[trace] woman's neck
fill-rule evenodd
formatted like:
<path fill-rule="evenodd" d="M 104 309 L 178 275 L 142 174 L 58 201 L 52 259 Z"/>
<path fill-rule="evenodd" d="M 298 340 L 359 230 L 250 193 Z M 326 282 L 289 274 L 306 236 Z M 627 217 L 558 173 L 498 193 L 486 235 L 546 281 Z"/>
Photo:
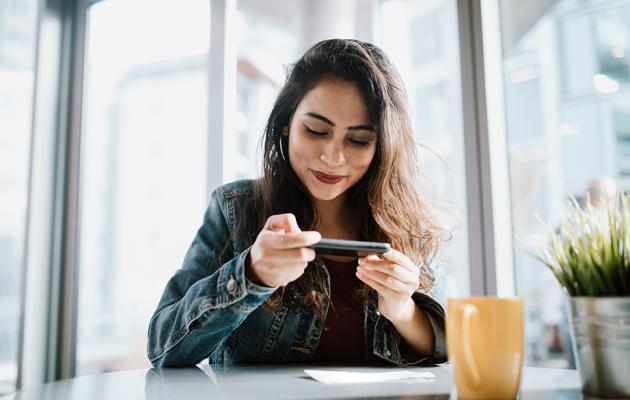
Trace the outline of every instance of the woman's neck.
<path fill-rule="evenodd" d="M 317 205 L 319 212 L 319 217 L 316 229 L 321 233 L 322 237 L 338 239 L 356 240 L 355 217 L 354 213 L 350 211 L 345 202 L 346 196 L 342 195 L 332 200 L 316 200 Z"/>
<path fill-rule="evenodd" d="M 336 239 L 357 240 L 357 236 L 355 220 L 356 218 L 355 214 L 346 203 L 346 196 L 342 195 L 335 199 L 327 201 L 322 201 L 316 200 L 319 213 L 319 217 L 317 225 L 315 229 L 325 238 Z M 341 256 L 325 255 L 325 259 L 344 262 L 356 260 L 355 256 Z"/>

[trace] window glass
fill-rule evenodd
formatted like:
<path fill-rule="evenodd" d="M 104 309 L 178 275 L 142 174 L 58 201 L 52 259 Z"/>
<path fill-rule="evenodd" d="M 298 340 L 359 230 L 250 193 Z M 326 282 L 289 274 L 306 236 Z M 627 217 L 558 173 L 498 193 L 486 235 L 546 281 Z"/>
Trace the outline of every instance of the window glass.
<path fill-rule="evenodd" d="M 246 0 L 237 2 L 237 104 L 236 117 L 237 141 L 229 153 L 235 155 L 229 159 L 226 168 L 233 172 L 237 179 L 258 177 L 260 173 L 262 153 L 259 146 L 266 122 L 277 95 L 284 84 L 287 67 L 298 59 L 298 23 L 302 11 L 301 2 L 267 1 Z"/>
<path fill-rule="evenodd" d="M 593 16 L 593 22 L 595 33 L 595 37 L 598 71 L 602 74 L 620 83 L 630 82 L 630 33 L 627 26 L 630 16 L 630 5 L 626 4 L 625 6 L 604 9 Z"/>
<path fill-rule="evenodd" d="M 500 1 L 503 50 L 502 56 L 512 206 L 515 279 L 517 294 L 525 298 L 527 311 L 526 338 L 526 364 L 532 366 L 559 367 L 576 367 L 572 356 L 566 298 L 551 273 L 535 257 L 536 249 L 545 243 L 546 237 L 537 216 L 557 227 L 563 215 L 566 203 L 570 195 L 582 202 L 588 190 L 602 185 L 614 191 L 627 191 L 630 162 L 630 90 L 628 73 L 630 60 L 630 1 L 576 0 L 563 0 L 552 3 Z"/>
<path fill-rule="evenodd" d="M 207 71 L 210 24 L 210 2 L 206 0 L 190 0 L 185 3 L 149 0 L 111 0 L 96 3 L 89 8 L 85 77 L 80 186 L 79 302 L 77 344 L 77 374 L 150 366 L 146 356 L 147 325 L 166 282 L 179 267 L 201 220 L 206 205 L 207 135 Z"/>
<path fill-rule="evenodd" d="M 38 2 L 34 0 L 3 0 L 0 4 L 0 196 L 2 206 L 0 208 L 0 395 L 15 390 L 18 350 L 20 305 L 22 281 L 24 234 L 26 214 L 28 184 L 29 150 L 31 134 L 32 99 L 34 79 L 37 14 Z"/>
<path fill-rule="evenodd" d="M 452 239 L 446 244 L 441 257 L 436 263 L 436 294 L 442 302 L 448 296 L 464 296 L 470 293 L 466 220 L 465 184 L 459 60 L 459 50 L 456 1 L 450 0 L 415 1 L 411 0 L 387 0 L 382 2 L 380 11 L 382 46 L 399 70 L 405 83 L 411 106 L 412 120 L 421 163 L 435 186 L 435 193 L 442 203 L 439 209 L 439 217 L 453 233 Z"/>

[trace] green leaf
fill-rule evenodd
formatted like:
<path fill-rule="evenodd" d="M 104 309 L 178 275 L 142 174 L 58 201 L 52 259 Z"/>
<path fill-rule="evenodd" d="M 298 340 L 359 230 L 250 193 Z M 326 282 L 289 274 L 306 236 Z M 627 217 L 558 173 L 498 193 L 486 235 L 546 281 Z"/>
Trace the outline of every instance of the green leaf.
<path fill-rule="evenodd" d="M 625 194 L 621 194 L 616 198 L 615 205 L 604 212 L 594 209 L 588 202 L 585 207 L 581 208 L 575 198 L 570 198 L 567 205 L 567 210 L 557 232 L 549 225 L 536 216 L 545 230 L 548 240 L 546 245 L 537 249 L 536 258 L 549 268 L 564 290 L 571 296 L 630 296 L 630 200 Z"/>

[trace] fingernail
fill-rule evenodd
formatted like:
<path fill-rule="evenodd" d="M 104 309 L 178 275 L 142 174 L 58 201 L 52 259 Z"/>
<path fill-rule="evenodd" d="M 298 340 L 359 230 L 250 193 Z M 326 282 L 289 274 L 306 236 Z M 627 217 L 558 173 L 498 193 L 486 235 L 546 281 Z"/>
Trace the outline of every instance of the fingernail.
<path fill-rule="evenodd" d="M 321 236 L 319 232 L 313 231 L 309 231 L 308 234 L 309 239 L 314 240 L 320 240 L 321 238 Z"/>

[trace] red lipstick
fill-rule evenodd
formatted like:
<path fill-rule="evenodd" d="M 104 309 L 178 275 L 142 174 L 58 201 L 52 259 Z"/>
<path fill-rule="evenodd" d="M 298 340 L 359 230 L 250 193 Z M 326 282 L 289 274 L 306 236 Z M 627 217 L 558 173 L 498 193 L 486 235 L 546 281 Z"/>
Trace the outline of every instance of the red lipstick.
<path fill-rule="evenodd" d="M 311 170 L 311 171 L 316 178 L 321 182 L 327 184 L 335 184 L 339 182 L 346 177 L 344 176 L 334 175 L 330 175 L 317 171 Z"/>

